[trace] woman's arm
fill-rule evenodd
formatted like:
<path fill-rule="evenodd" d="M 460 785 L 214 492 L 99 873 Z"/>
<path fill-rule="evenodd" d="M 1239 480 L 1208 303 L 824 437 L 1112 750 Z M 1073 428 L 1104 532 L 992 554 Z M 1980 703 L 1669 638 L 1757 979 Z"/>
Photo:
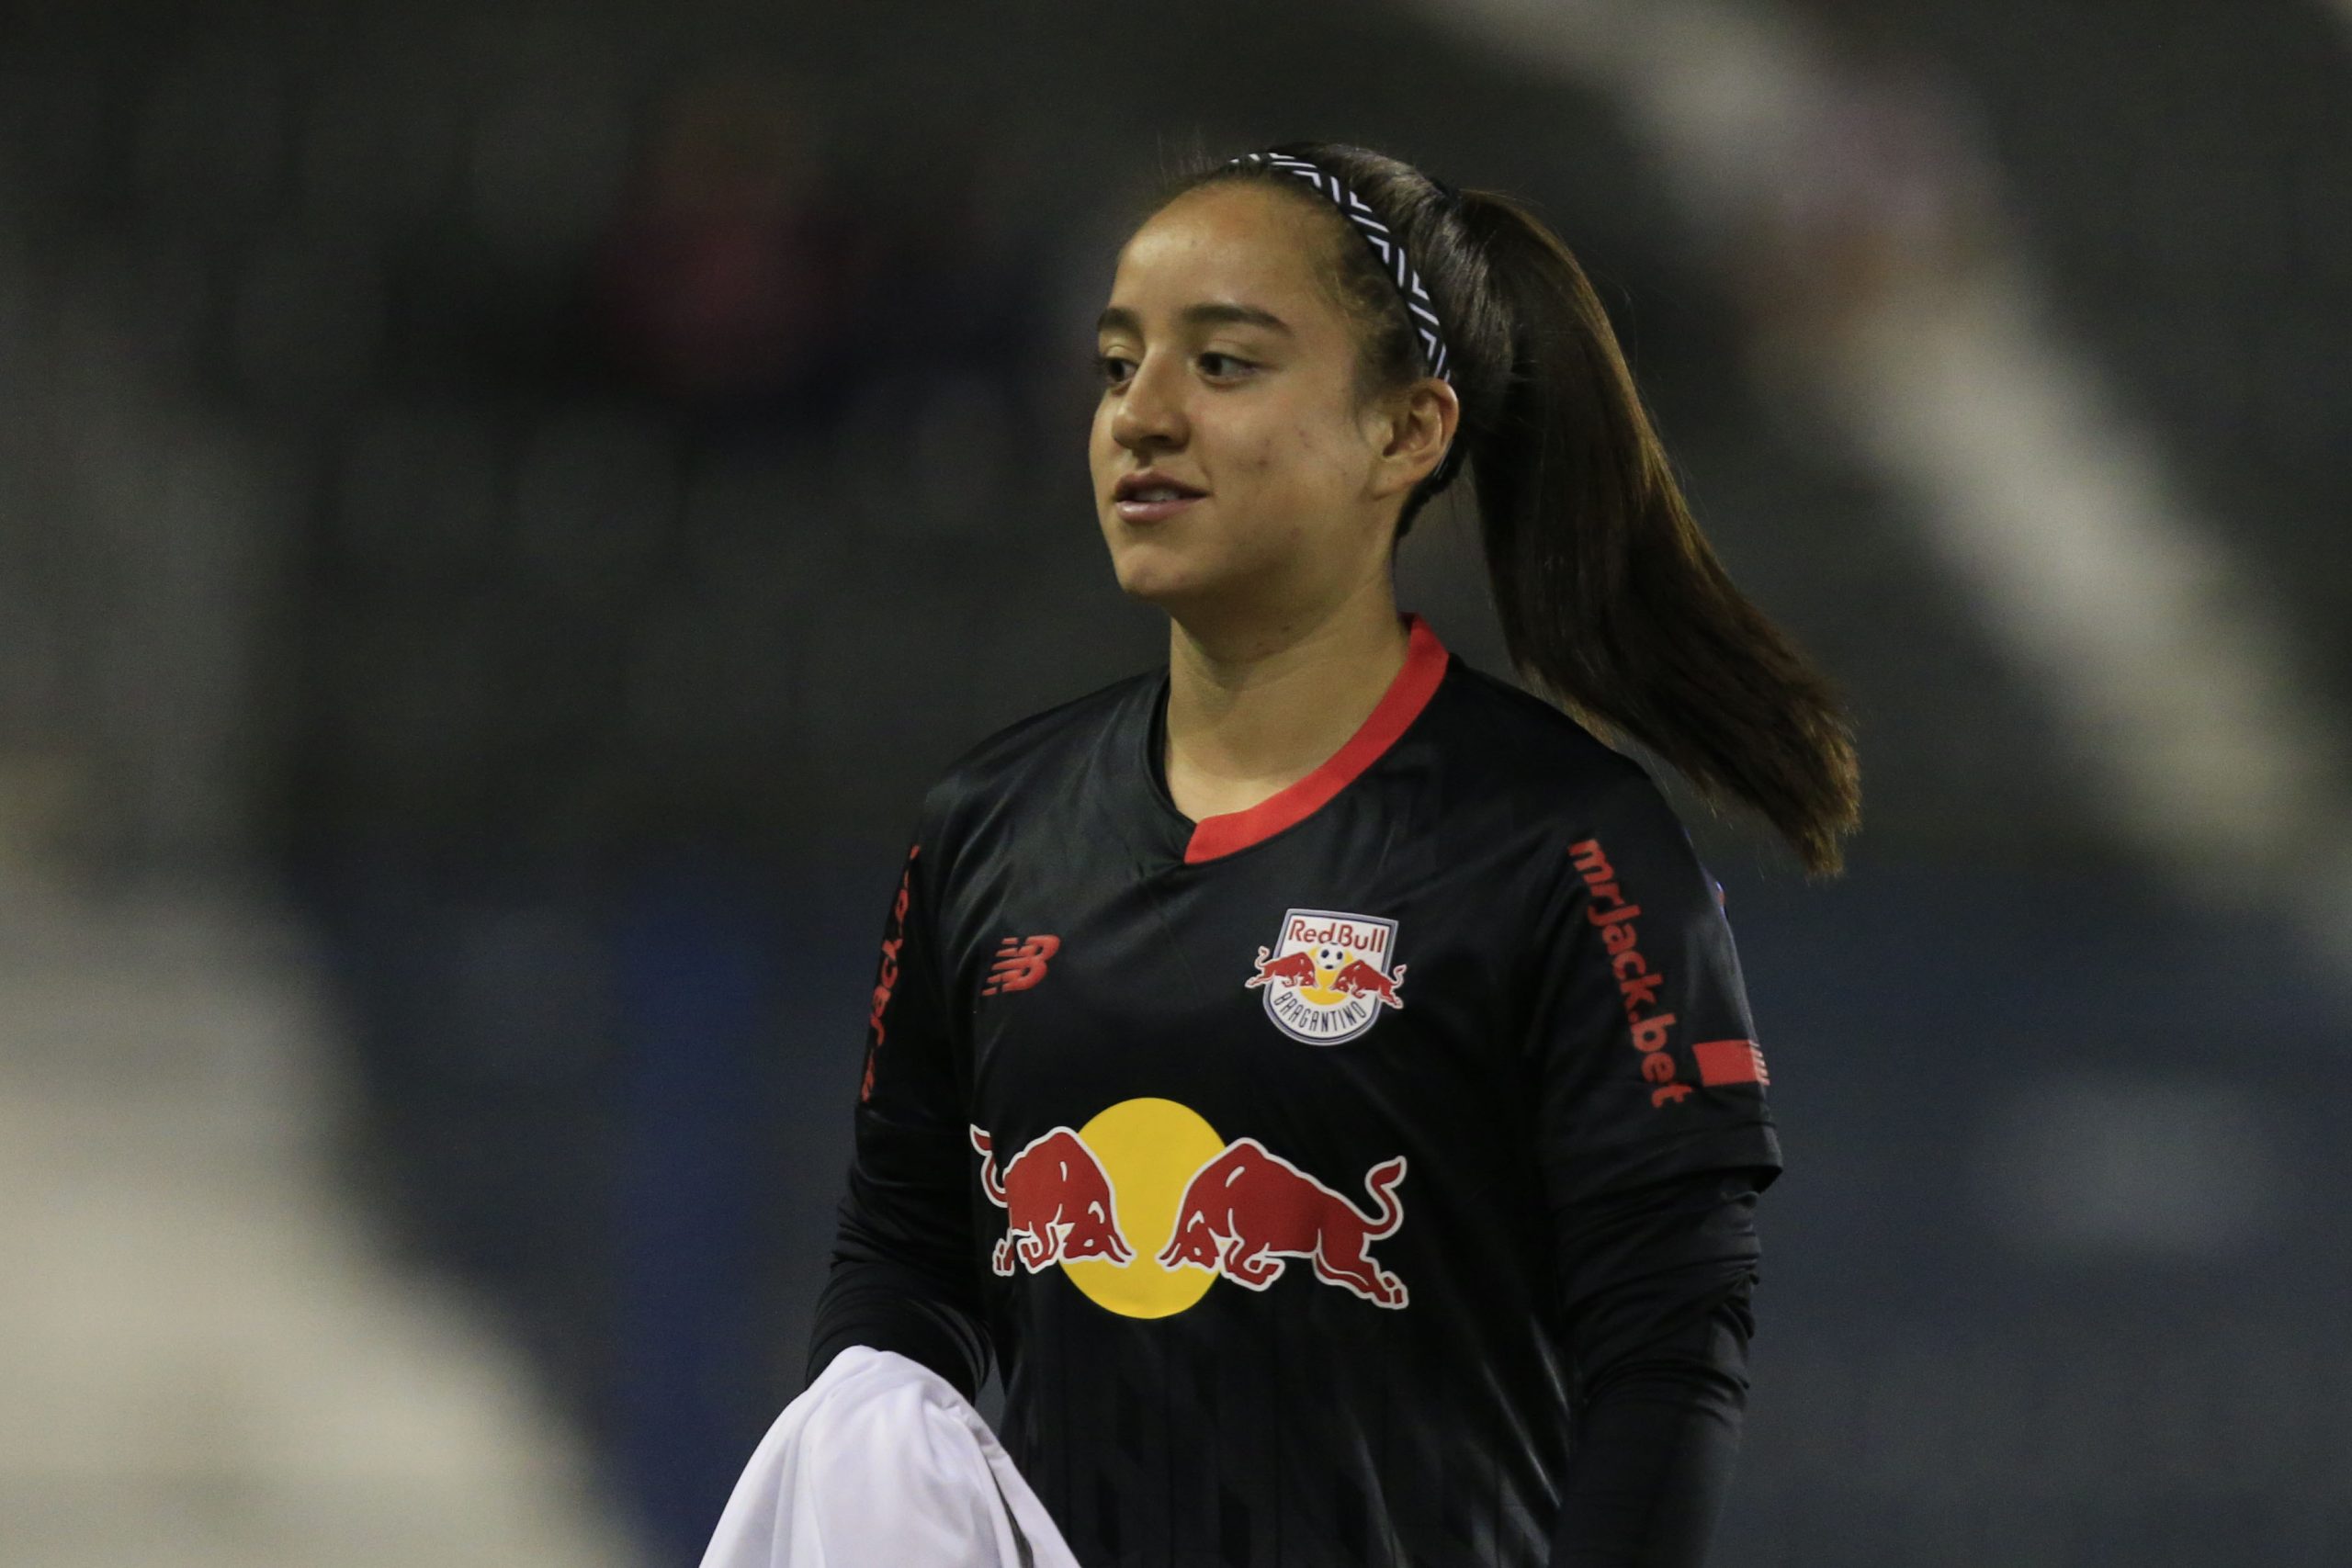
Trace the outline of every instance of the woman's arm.
<path fill-rule="evenodd" d="M 1750 1293 L 1758 1256 L 1752 1211 L 1781 1164 L 1756 1035 L 1723 902 L 1678 820 L 1647 780 L 1631 776 L 1585 805 L 1555 854 L 1554 890 L 1535 925 L 1532 1030 L 1536 1148 L 1551 1222 L 1550 1303 L 1574 1377 L 1572 1444 L 1552 1559 L 1555 1568 L 1699 1568 L 1719 1512 L 1737 1448 L 1745 1398 Z"/>
<path fill-rule="evenodd" d="M 858 1345 L 899 1352 L 941 1374 L 968 1400 L 976 1399 L 991 1360 L 989 1339 L 977 1303 L 935 1274 L 902 1262 L 874 1242 L 871 1230 L 849 1213 L 845 1204 L 828 1280 L 819 1300 L 811 1337 L 806 1378 L 812 1383 L 841 1351 Z"/>
<path fill-rule="evenodd" d="M 866 1066 L 854 1114 L 855 1140 L 828 1280 L 820 1295 L 811 1335 L 808 1375 L 812 1382 L 841 1350 L 856 1344 L 895 1351 L 928 1366 L 972 1399 L 986 1377 L 990 1357 L 971 1233 L 970 1188 L 975 1158 L 944 1001 L 936 937 L 936 852 L 927 860 L 920 844 L 911 852 L 886 926 L 869 1014 Z"/>
<path fill-rule="evenodd" d="M 1573 1446 L 1550 1562 L 1556 1568 L 1700 1568 L 1722 1507 L 1739 1446 L 1757 1251 L 1752 1222 L 1758 1172 L 1704 1172 L 1618 1193 L 1592 1205 L 1570 1239 L 1566 1339 L 1575 1379 Z"/>

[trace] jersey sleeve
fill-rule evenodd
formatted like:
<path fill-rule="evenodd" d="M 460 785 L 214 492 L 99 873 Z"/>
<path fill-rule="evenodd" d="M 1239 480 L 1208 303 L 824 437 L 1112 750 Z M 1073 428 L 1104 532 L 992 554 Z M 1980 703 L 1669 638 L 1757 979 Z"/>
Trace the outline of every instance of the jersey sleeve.
<path fill-rule="evenodd" d="M 1562 1249 L 1573 1261 L 1566 1292 L 1574 1303 L 1565 1327 L 1573 1374 L 1571 1460 L 1564 1483 L 1549 1568 L 1611 1568 L 1633 1562 L 1661 1568 L 1701 1568 L 1736 1465 L 1747 1403 L 1747 1347 L 1756 1328 L 1751 1298 L 1758 1250 L 1753 1224 L 1758 1171 L 1705 1171 L 1621 1192 L 1586 1204 Z"/>
<path fill-rule="evenodd" d="M 911 847 L 887 919 L 868 1010 L 865 1058 L 854 1111 L 854 1141 L 830 1274 L 816 1312 L 808 1373 L 812 1381 L 839 1351 L 855 1343 L 900 1352 L 930 1367 L 973 1398 L 988 1370 L 989 1345 L 974 1259 L 969 1194 L 971 1157 L 963 1080 L 947 1007 L 939 940 L 936 835 Z"/>
<path fill-rule="evenodd" d="M 1537 1106 L 1539 1156 L 1551 1211 L 1563 1217 L 1598 1195 L 1709 1168 L 1751 1168 L 1766 1185 L 1781 1168 L 1781 1154 L 1765 1095 L 1767 1074 L 1719 891 L 1705 873 L 1679 820 L 1646 775 L 1634 774 L 1564 821 L 1535 869 L 1541 887 L 1529 1038 Z"/>

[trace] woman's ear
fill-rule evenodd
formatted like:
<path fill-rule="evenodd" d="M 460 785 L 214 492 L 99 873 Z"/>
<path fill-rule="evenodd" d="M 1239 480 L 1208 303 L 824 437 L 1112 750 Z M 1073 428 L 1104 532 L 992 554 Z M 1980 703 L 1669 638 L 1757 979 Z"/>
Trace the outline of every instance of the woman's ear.
<path fill-rule="evenodd" d="M 1459 429 L 1460 403 L 1452 384 L 1433 377 L 1426 377 L 1375 404 L 1376 423 L 1371 432 L 1379 447 L 1371 493 L 1375 499 L 1408 492 L 1439 466 Z"/>

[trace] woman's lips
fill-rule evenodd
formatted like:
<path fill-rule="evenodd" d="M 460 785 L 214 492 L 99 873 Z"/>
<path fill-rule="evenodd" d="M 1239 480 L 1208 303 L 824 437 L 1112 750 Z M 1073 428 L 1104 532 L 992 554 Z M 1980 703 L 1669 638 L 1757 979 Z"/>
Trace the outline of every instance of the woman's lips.
<path fill-rule="evenodd" d="M 1206 497 L 1200 495 L 1191 495 L 1170 500 L 1135 500 L 1115 502 L 1115 510 L 1123 520 L 1134 524 L 1155 523 L 1171 517 Z"/>

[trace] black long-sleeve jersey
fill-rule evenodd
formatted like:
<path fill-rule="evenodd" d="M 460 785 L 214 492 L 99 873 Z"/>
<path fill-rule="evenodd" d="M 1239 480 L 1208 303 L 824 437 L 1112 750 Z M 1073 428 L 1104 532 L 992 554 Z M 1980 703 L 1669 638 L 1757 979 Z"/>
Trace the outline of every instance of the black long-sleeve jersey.
<path fill-rule="evenodd" d="M 1006 1377 L 1001 1439 L 1086 1564 L 1537 1564 L 1588 1557 L 1555 1529 L 1579 1490 L 1639 1515 L 1660 1502 L 1571 1477 L 1570 1440 L 1654 1445 L 1660 1472 L 1713 1463 L 1676 1455 L 1677 1397 L 1645 1383 L 1678 1334 L 1696 1366 L 1738 1361 L 1755 1249 L 1746 1210 L 1781 1167 L 1763 1067 L 1720 895 L 1649 777 L 1557 710 L 1460 663 L 1415 616 L 1407 662 L 1360 731 L 1319 770 L 1250 810 L 1193 823 L 1173 807 L 1160 770 L 1167 672 L 1143 674 L 1010 728 L 968 753 L 929 795 L 885 931 L 833 1277 L 820 1310 L 815 1361 L 859 1339 L 918 1355 L 973 1390 L 992 1342 Z M 1599 1343 L 1648 1348 L 1602 1369 L 1627 1390 L 1605 1422 L 1581 1404 Z M 1682 1315 L 1645 1337 L 1650 1303 Z"/>

